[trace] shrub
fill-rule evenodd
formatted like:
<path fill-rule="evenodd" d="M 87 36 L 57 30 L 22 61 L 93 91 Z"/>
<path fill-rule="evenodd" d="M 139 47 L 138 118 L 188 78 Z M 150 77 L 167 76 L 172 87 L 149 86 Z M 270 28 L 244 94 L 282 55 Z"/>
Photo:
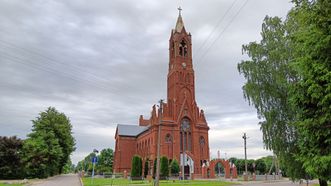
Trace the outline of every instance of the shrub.
<path fill-rule="evenodd" d="M 145 178 L 148 174 L 149 168 L 148 160 L 145 161 L 144 172 L 144 173 Z"/>
<path fill-rule="evenodd" d="M 171 163 L 170 165 L 170 169 L 172 176 L 174 174 L 178 174 L 180 169 L 179 166 L 178 162 L 175 158 Z"/>
<path fill-rule="evenodd" d="M 142 160 L 139 156 L 135 155 L 134 157 L 133 155 L 132 162 L 131 177 L 141 177 L 142 175 Z"/>
<path fill-rule="evenodd" d="M 167 157 L 163 156 L 162 156 L 160 160 L 160 176 L 165 177 L 169 176 L 169 168 L 168 161 Z"/>

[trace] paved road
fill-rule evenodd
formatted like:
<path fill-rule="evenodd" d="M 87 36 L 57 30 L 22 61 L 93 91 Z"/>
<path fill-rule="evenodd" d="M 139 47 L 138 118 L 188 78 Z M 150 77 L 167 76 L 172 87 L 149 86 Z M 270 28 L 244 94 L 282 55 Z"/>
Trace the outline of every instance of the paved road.
<path fill-rule="evenodd" d="M 73 174 L 68 174 L 64 175 L 61 175 L 57 176 L 44 180 L 44 181 L 33 184 L 33 186 L 81 186 L 80 180 L 78 176 L 79 175 Z"/>

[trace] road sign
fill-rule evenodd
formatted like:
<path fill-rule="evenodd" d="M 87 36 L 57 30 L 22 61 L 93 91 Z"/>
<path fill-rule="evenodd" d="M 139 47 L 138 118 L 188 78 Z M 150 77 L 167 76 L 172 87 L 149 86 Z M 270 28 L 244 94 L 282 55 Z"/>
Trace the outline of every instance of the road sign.
<path fill-rule="evenodd" d="M 97 163 L 98 159 L 97 157 L 93 157 L 92 159 L 92 163 Z"/>

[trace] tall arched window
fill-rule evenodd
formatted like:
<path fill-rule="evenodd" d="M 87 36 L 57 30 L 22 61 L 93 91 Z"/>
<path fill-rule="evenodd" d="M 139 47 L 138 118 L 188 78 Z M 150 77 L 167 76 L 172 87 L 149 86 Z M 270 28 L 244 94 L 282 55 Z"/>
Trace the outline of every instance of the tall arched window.
<path fill-rule="evenodd" d="M 187 56 L 187 50 L 188 52 L 187 47 L 187 45 L 184 39 L 180 42 L 179 47 L 179 55 L 182 56 Z"/>
<path fill-rule="evenodd" d="M 184 151 L 191 151 L 192 149 L 192 144 L 191 131 L 190 120 L 188 118 L 184 118 L 181 122 L 181 128 L 180 137 L 181 150 L 182 152 L 184 147 Z"/>
<path fill-rule="evenodd" d="M 200 136 L 199 143 L 202 148 L 205 144 L 205 140 L 203 136 Z"/>

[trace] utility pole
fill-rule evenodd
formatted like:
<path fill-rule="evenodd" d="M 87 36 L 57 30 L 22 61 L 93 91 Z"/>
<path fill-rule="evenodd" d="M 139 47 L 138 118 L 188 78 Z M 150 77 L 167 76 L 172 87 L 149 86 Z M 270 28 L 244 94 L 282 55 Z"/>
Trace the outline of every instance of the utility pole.
<path fill-rule="evenodd" d="M 217 163 L 218 171 L 218 175 L 219 177 L 221 173 L 220 172 L 220 163 Z M 218 159 L 220 159 L 220 151 L 219 149 L 217 153 Z"/>
<path fill-rule="evenodd" d="M 183 126 L 181 127 L 182 133 L 182 179 L 184 182 L 185 178 L 185 145 L 184 140 L 185 142 L 184 138 L 185 136 L 184 134 L 184 130 Z"/>
<path fill-rule="evenodd" d="M 244 146 L 245 160 L 245 167 L 244 180 L 247 181 L 248 181 L 247 168 L 247 154 L 246 141 L 247 137 L 245 132 L 244 135 L 242 137 L 244 140 Z"/>
<path fill-rule="evenodd" d="M 158 133 L 157 150 L 157 167 L 156 171 L 155 184 L 153 185 L 158 186 L 159 186 L 160 170 L 160 151 L 161 135 L 161 131 L 162 119 L 163 105 L 163 101 L 162 99 L 158 102 L 160 103 L 159 112 L 159 122 Z"/>
<path fill-rule="evenodd" d="M 183 149 L 182 154 L 183 157 L 181 158 L 183 159 L 182 164 L 182 178 L 184 182 L 185 179 L 185 167 L 186 155 L 185 150 L 187 139 L 185 135 L 185 134 L 189 128 L 190 127 L 188 122 L 184 120 L 181 124 L 182 138 Z"/>

